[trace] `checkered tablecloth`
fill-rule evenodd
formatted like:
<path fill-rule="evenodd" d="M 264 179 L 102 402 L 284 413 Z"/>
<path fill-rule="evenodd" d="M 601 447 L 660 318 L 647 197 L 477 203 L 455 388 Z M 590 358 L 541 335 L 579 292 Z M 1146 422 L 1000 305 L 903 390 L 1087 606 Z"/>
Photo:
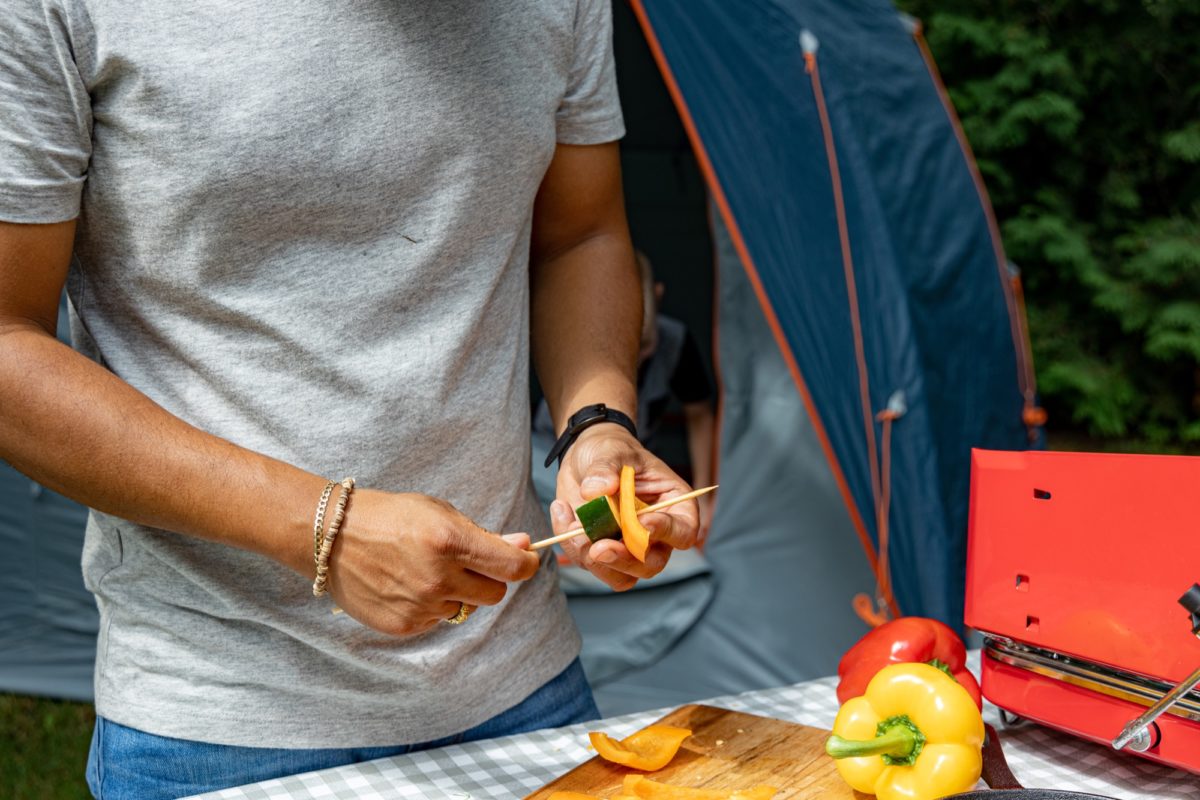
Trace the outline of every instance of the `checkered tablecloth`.
<path fill-rule="evenodd" d="M 195 800 L 396 800 L 415 797 L 424 800 L 514 800 L 530 793 L 595 755 L 587 746 L 587 731 L 597 729 L 597 722 L 487 740 L 288 777 L 197 796 Z M 1015 776 L 1026 787 L 1070 789 L 1128 800 L 1200 800 L 1200 778 L 1034 725 L 1026 725 L 1001 731 L 1004 749 Z M 755 691 L 704 701 L 709 705 L 825 728 L 831 727 L 837 708 L 833 677 L 781 688 Z M 622 737 L 665 715 L 666 709 L 607 719 L 601 725 L 606 732 Z M 1000 728 L 997 710 L 989 705 L 985 710 L 985 719 Z"/>

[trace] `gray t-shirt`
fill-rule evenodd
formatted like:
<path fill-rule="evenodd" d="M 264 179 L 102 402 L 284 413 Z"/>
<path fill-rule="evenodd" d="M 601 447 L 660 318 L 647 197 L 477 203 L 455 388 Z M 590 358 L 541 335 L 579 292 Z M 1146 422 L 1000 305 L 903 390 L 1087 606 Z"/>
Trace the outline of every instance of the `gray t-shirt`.
<path fill-rule="evenodd" d="M 142 0 L 8 0 L 0 27 L 0 220 L 43 223 L 80 217 L 68 285 L 77 347 L 173 413 L 204 430 L 326 476 L 354 475 L 362 487 L 423 492 L 447 499 L 490 530 L 543 532 L 546 525 L 529 486 L 528 259 L 532 202 L 556 145 L 610 142 L 624 134 L 615 88 L 608 0 L 475 0 L 253 3 L 205 0 L 181 4 Z M 313 597 L 306 579 L 259 555 L 93 513 L 88 528 L 82 569 L 102 611 L 96 675 L 97 712 L 117 722 L 162 735 L 238 745 L 296 747 L 376 746 L 429 740 L 466 729 L 516 704 L 568 665 L 580 647 L 550 564 L 496 607 L 480 609 L 465 624 L 402 640 L 375 633 Z"/>

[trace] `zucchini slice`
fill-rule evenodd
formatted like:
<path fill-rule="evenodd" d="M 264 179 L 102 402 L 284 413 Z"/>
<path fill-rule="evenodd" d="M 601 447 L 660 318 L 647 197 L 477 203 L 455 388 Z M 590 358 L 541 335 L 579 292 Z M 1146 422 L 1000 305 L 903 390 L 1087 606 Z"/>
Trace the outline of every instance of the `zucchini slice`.
<path fill-rule="evenodd" d="M 603 539 L 621 539 L 621 530 L 618 520 L 618 512 L 617 507 L 611 496 L 604 495 L 593 499 L 576 508 L 575 512 L 589 540 L 593 542 Z"/>
<path fill-rule="evenodd" d="M 619 522 L 620 514 L 617 500 L 614 496 L 604 495 L 585 502 L 574 510 L 589 540 L 593 542 L 603 539 L 622 539 L 622 529 Z M 649 505 L 635 496 L 635 509 L 640 511 Z"/>

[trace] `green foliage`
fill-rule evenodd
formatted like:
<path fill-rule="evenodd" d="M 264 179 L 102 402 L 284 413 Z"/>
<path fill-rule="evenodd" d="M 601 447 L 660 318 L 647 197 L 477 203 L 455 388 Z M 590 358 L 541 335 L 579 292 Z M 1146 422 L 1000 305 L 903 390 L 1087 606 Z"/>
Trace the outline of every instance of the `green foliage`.
<path fill-rule="evenodd" d="M 11 695 L 0 695 L 0 796 L 8 800 L 83 800 L 91 797 L 84 776 L 94 717 L 93 706 L 86 704 Z"/>
<path fill-rule="evenodd" d="M 901 8 L 923 20 L 928 39 L 991 193 L 1009 257 L 1021 267 L 1041 394 L 1051 416 L 1051 429 L 1176 449 L 1200 444 L 1200 49 L 1200 2 L 1183 0 L 899 0 Z"/>
<path fill-rule="evenodd" d="M 1165 151 L 1175 158 L 1190 163 L 1200 162 L 1200 122 L 1190 124 L 1185 127 L 1166 135 L 1163 142 Z"/>

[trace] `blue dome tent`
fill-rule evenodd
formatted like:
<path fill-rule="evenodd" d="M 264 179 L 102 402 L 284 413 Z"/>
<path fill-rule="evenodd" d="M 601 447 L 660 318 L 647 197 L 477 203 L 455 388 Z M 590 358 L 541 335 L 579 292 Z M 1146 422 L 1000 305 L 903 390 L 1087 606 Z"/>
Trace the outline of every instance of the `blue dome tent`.
<path fill-rule="evenodd" d="M 896 600 L 906 613 L 932 615 L 961 626 L 963 564 L 969 446 L 1019 448 L 1030 443 L 1024 413 L 1035 400 L 1021 320 L 987 201 L 913 28 L 885 2 L 718 2 L 634 0 L 690 128 L 726 228 L 815 425 L 870 560 L 881 532 L 874 511 L 884 477 L 891 478 L 891 548 Z M 881 446 L 888 403 L 902 403 L 906 411 L 892 424 L 890 476 L 881 475 Z"/>

